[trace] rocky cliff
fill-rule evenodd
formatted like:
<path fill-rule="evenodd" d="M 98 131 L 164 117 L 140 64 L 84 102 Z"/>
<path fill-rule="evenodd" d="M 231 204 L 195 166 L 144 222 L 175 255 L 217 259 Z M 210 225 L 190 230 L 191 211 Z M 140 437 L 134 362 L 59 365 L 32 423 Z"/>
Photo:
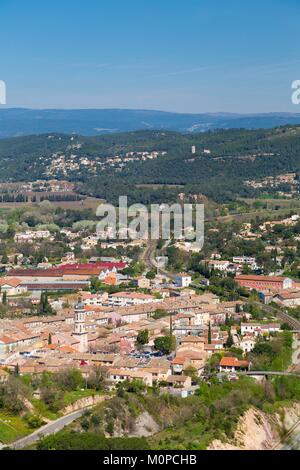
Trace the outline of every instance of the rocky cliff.
<path fill-rule="evenodd" d="M 267 414 L 255 408 L 251 408 L 240 418 L 235 435 L 233 440 L 225 442 L 226 441 L 214 440 L 209 446 L 208 450 L 269 450 L 280 447 L 280 443 L 283 437 L 300 419 L 300 404 L 297 403 L 290 407 L 280 409 L 276 414 Z"/>

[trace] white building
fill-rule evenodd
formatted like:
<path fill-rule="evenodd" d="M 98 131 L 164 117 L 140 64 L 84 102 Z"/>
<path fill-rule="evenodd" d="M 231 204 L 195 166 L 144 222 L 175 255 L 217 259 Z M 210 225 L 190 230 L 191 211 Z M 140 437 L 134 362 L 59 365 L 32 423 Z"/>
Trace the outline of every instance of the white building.
<path fill-rule="evenodd" d="M 14 237 L 15 242 L 32 242 L 33 240 L 40 239 L 50 239 L 51 235 L 50 231 L 46 230 L 29 231 L 28 229 L 28 231 L 16 233 Z"/>
<path fill-rule="evenodd" d="M 209 268 L 225 272 L 228 271 L 231 264 L 230 261 L 224 260 L 209 260 L 208 265 Z"/>
<path fill-rule="evenodd" d="M 245 353 L 251 352 L 254 348 L 256 343 L 255 338 L 250 337 L 246 337 L 241 340 L 243 341 L 240 341 L 239 346 L 243 351 Z"/>
<path fill-rule="evenodd" d="M 150 303 L 155 302 L 159 302 L 161 299 L 157 299 L 151 295 L 135 292 L 118 292 L 120 293 L 110 294 L 108 300 L 110 306 L 118 307 L 122 307 L 138 305 Z"/>
<path fill-rule="evenodd" d="M 256 259 L 255 257 L 243 256 L 235 256 L 237 257 L 233 257 L 233 262 L 236 263 L 241 264 L 245 264 L 252 267 L 254 270 L 257 266 L 256 263 Z"/>
<path fill-rule="evenodd" d="M 22 294 L 27 292 L 27 287 L 22 285 L 22 280 L 21 280 L 17 278 L 12 278 L 8 279 L 6 278 L 2 278 L 1 277 L 0 282 L 1 296 L 5 291 L 7 296 L 13 296 L 22 295 Z"/>
<path fill-rule="evenodd" d="M 250 333 L 254 334 L 255 336 L 262 335 L 265 333 L 269 334 L 270 333 L 275 333 L 280 331 L 280 324 L 273 323 L 269 324 L 251 323 L 241 323 L 241 335 L 246 335 Z"/>
<path fill-rule="evenodd" d="M 83 292 L 82 295 L 82 302 L 84 305 L 93 306 L 100 306 L 107 305 L 108 303 L 108 293 L 104 292 L 104 293 L 93 294 L 88 292 Z"/>
<path fill-rule="evenodd" d="M 192 281 L 192 279 L 191 275 L 184 273 L 180 273 L 175 276 L 175 284 L 180 287 L 182 288 L 187 287 L 189 287 Z"/>

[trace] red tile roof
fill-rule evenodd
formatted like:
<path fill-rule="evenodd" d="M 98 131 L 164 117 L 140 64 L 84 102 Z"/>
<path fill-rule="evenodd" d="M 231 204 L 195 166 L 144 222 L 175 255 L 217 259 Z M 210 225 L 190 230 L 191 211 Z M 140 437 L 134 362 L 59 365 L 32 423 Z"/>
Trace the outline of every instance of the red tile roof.
<path fill-rule="evenodd" d="M 20 285 L 22 281 L 21 279 L 15 278 L 11 278 L 9 279 L 5 278 L 1 278 L 0 281 L 0 286 L 8 285 L 12 287 L 16 287 Z"/>
<path fill-rule="evenodd" d="M 273 276 L 253 275 L 238 275 L 234 278 L 237 280 L 261 281 L 266 282 L 282 282 L 288 277 L 280 276 Z"/>
<path fill-rule="evenodd" d="M 249 367 L 249 361 L 243 360 L 239 360 L 235 357 L 223 357 L 220 362 L 220 366 L 225 367 L 245 367 L 245 368 Z"/>
<path fill-rule="evenodd" d="M 58 267 L 54 267 L 46 269 L 37 268 L 29 269 L 14 269 L 9 272 L 9 276 L 18 276 L 22 277 L 26 276 L 47 277 L 61 277 L 64 275 L 99 275 L 101 271 L 107 270 L 111 270 L 115 268 L 120 271 L 126 267 L 126 263 L 120 262 L 110 263 L 97 263 L 75 264 L 69 264 L 61 265 Z"/>

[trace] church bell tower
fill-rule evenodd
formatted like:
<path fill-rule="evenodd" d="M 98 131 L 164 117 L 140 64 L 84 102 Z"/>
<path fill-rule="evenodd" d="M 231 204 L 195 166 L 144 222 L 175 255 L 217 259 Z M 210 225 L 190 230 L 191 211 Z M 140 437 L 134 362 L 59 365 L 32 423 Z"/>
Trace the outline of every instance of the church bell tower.
<path fill-rule="evenodd" d="M 75 338 L 79 340 L 79 352 L 87 352 L 88 350 L 88 334 L 86 330 L 85 324 L 85 320 L 86 314 L 84 309 L 84 305 L 80 300 L 75 307 L 74 312 L 74 330 L 73 335 Z"/>

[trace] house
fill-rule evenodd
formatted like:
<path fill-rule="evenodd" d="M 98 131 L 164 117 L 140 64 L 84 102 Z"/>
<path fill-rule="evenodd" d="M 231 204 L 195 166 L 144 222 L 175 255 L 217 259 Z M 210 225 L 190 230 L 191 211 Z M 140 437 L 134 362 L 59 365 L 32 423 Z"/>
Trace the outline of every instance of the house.
<path fill-rule="evenodd" d="M 32 231 L 28 230 L 28 231 L 16 233 L 14 237 L 15 242 L 18 243 L 27 242 L 31 243 L 35 240 L 40 239 L 47 239 L 54 238 L 51 235 L 50 231 L 46 230 L 42 230 Z"/>
<path fill-rule="evenodd" d="M 255 338 L 256 337 L 250 336 L 245 336 L 239 343 L 239 345 L 238 345 L 243 351 L 245 353 L 251 352 L 254 348 L 256 343 Z"/>
<path fill-rule="evenodd" d="M 237 257 L 233 257 L 233 259 L 232 259 L 234 263 L 243 264 L 245 264 L 253 268 L 254 270 L 256 267 L 256 259 L 255 257 L 243 256 L 235 256 Z"/>
<path fill-rule="evenodd" d="M 27 292 L 27 287 L 22 285 L 22 280 L 18 278 L 0 278 L 0 283 L 1 293 L 2 295 L 5 291 L 8 297 L 9 296 L 13 296 L 20 295 Z"/>
<path fill-rule="evenodd" d="M 250 368 L 251 363 L 249 361 L 245 360 L 239 360 L 235 357 L 223 357 L 220 362 L 219 365 L 219 371 L 222 372 L 235 372 L 249 370 Z"/>
<path fill-rule="evenodd" d="M 204 351 L 197 351 L 196 349 L 188 351 L 179 349 L 178 353 L 171 363 L 172 371 L 174 375 L 182 375 L 187 368 L 192 368 L 196 370 L 198 375 L 200 376 L 204 368 L 205 362 L 207 355 Z"/>
<path fill-rule="evenodd" d="M 184 273 L 180 273 L 175 276 L 175 284 L 179 287 L 183 288 L 185 287 L 189 287 L 192 281 L 192 277 L 188 274 Z"/>
<path fill-rule="evenodd" d="M 109 369 L 108 374 L 108 379 L 113 383 L 118 383 L 123 381 L 126 380 L 132 381 L 133 380 L 140 380 L 144 382 L 146 386 L 152 386 L 152 375 L 150 372 L 140 371 L 138 369 L 134 370 L 130 370 L 113 368 L 114 369 Z"/>
<path fill-rule="evenodd" d="M 109 295 L 108 301 L 110 306 L 119 307 L 124 307 L 128 306 L 146 304 L 160 301 L 151 295 L 141 293 L 137 292 L 128 292 L 120 292 Z"/>
<path fill-rule="evenodd" d="M 91 294 L 93 293 L 83 291 L 81 294 L 82 303 L 85 305 L 94 306 L 100 306 L 108 304 L 108 293 L 104 292 L 103 293 Z"/>
<path fill-rule="evenodd" d="M 0 334 L 0 356 L 8 352 L 16 351 L 18 348 L 29 346 L 40 341 L 40 335 L 36 333 L 25 333 L 21 331 L 19 332 L 14 332 L 10 334 Z"/>
<path fill-rule="evenodd" d="M 270 333 L 275 333 L 280 331 L 280 324 L 274 323 L 265 324 L 255 323 L 241 323 L 241 336 L 246 335 L 250 333 L 252 334 L 252 333 L 256 336 L 261 335 L 265 333 L 269 334 Z"/>
<path fill-rule="evenodd" d="M 181 339 L 180 349 L 182 350 L 185 349 L 196 348 L 201 351 L 204 351 L 204 342 L 205 342 L 204 338 L 200 338 L 199 336 L 189 335 L 182 338 Z"/>
<path fill-rule="evenodd" d="M 300 290 L 286 290 L 275 295 L 272 300 L 277 303 L 282 305 L 286 307 L 295 307 L 300 306 Z"/>
<path fill-rule="evenodd" d="M 259 291 L 258 294 L 261 301 L 266 305 L 273 301 L 274 299 L 274 290 L 268 289 L 267 290 Z"/>
<path fill-rule="evenodd" d="M 228 271 L 230 264 L 231 264 L 230 261 L 214 260 L 208 260 L 207 262 L 208 268 L 225 272 Z"/>
<path fill-rule="evenodd" d="M 173 323 L 175 327 L 178 327 L 187 325 L 191 325 L 194 323 L 193 321 L 195 317 L 195 314 L 193 313 L 178 313 L 173 320 Z"/>
<path fill-rule="evenodd" d="M 187 359 L 185 356 L 181 356 L 177 355 L 173 360 L 171 363 L 172 371 L 174 375 L 181 375 L 183 372 L 185 368 L 186 362 L 187 364 Z"/>
<path fill-rule="evenodd" d="M 149 289 L 150 287 L 150 279 L 148 279 L 144 276 L 141 276 L 133 281 L 136 286 L 141 289 Z"/>
<path fill-rule="evenodd" d="M 171 375 L 166 378 L 166 381 L 170 387 L 175 387 L 186 388 L 191 387 L 191 377 L 182 375 Z"/>

